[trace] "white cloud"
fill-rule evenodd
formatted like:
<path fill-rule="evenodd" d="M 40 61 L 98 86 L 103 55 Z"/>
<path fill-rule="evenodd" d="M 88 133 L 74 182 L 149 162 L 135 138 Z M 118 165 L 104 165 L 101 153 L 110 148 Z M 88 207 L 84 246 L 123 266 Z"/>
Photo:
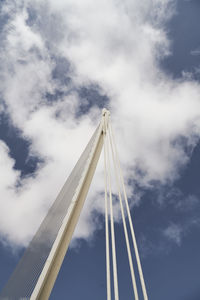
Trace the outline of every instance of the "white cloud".
<path fill-rule="evenodd" d="M 181 242 L 182 230 L 182 228 L 176 224 L 172 224 L 174 223 L 171 224 L 165 229 L 163 233 L 164 233 L 164 234 L 168 239 L 173 241 L 174 242 L 178 245 L 180 246 Z"/>
<path fill-rule="evenodd" d="M 193 216 L 194 217 L 186 218 L 183 222 L 182 220 L 179 224 L 172 222 L 164 229 L 161 232 L 163 237 L 165 237 L 170 241 L 175 243 L 179 246 L 180 246 L 184 237 L 194 228 L 199 228 L 200 222 L 200 221 L 199 217 Z"/>
<path fill-rule="evenodd" d="M 199 199 L 194 195 L 190 195 L 185 198 L 184 197 L 178 201 L 175 200 L 175 206 L 177 210 L 181 211 L 185 211 L 187 212 L 193 210 L 199 203 Z"/>
<path fill-rule="evenodd" d="M 174 180 L 178 174 L 179 167 L 189 160 L 181 145 L 174 143 L 176 137 L 183 136 L 187 139 L 188 144 L 194 146 L 199 135 L 200 105 L 200 84 L 186 79 L 175 81 L 165 75 L 159 68 L 158 62 L 161 57 L 169 54 L 169 42 L 162 24 L 173 14 L 173 2 L 168 0 L 144 1 L 87 0 L 83 1 L 62 0 L 56 1 L 18 1 L 13 7 L 9 0 L 4 6 L 4 12 L 9 10 L 10 18 L 5 28 L 6 38 L 3 42 L 1 50 L 1 91 L 13 124 L 20 129 L 23 137 L 31 142 L 31 152 L 44 159 L 44 164 L 40 165 L 35 174 L 22 180 L 20 189 L 14 185 L 19 178 L 11 163 L 5 166 L 8 170 L 6 182 L 1 182 L 2 198 L 0 217 L 2 221 L 1 234 L 7 237 L 9 241 L 20 244 L 27 243 L 31 235 L 37 227 L 80 154 L 96 125 L 101 111 L 96 107 L 77 121 L 76 114 L 81 100 L 76 92 L 72 92 L 72 88 L 93 83 L 98 84 L 103 92 L 109 97 L 113 125 L 115 130 L 125 177 L 137 180 L 140 185 L 150 186 L 152 180 L 157 180 L 163 183 Z M 90 213 L 95 210 L 102 211 L 103 201 L 99 195 L 103 190 L 102 163 L 99 168 L 87 203 L 84 210 L 75 236 L 88 237 L 92 232 Z M 51 76 L 55 65 L 54 56 L 64 56 L 70 63 L 71 84 L 61 87 L 65 94 L 60 100 L 50 105 L 45 95 L 61 88 L 60 83 Z M 29 20 L 27 7 L 36 14 Z M 5 160 L 11 161 L 8 152 L 4 151 Z M 5 184 L 9 181 L 12 189 Z M 5 173 L 0 169 L 1 176 Z"/>

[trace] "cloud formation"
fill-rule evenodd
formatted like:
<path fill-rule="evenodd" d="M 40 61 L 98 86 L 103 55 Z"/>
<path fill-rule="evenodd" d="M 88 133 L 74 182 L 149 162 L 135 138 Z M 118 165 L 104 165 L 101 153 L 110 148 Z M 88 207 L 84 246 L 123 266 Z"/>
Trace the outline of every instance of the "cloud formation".
<path fill-rule="evenodd" d="M 165 23 L 174 13 L 174 1 L 167 0 L 145 1 L 88 0 L 82 1 L 71 1 L 36 0 L 34 1 L 8 1 L 2 4 L 1 18 L 7 19 L 1 33 L 2 38 L 1 53 L 1 94 L 3 103 L 2 110 L 9 114 L 12 124 L 20 130 L 22 138 L 30 141 L 30 154 L 39 157 L 42 161 L 34 173 L 21 178 L 20 173 L 13 168 L 14 163 L 5 144 L 0 143 L 0 150 L 2 154 L 0 176 L 5 178 L 0 184 L 2 209 L 0 213 L 1 224 L 0 228 L 3 239 L 10 243 L 27 244 L 65 180 L 91 135 L 97 125 L 96 121 L 101 115 L 98 103 L 106 94 L 115 131 L 125 178 L 135 181 L 141 187 L 151 187 L 154 181 L 162 183 L 172 182 L 177 178 L 180 168 L 188 162 L 189 156 L 184 146 L 194 147 L 199 137 L 200 117 L 200 86 L 198 82 L 185 78 L 174 80 L 159 67 L 160 59 L 170 54 L 170 43 L 165 31 Z M 103 190 L 103 170 L 100 164 L 87 202 L 82 214 L 75 236 L 88 238 L 92 232 L 92 211 L 103 212 L 103 200 L 101 194 Z M 84 115 L 79 112 L 83 101 L 79 92 L 81 87 L 96 87 L 98 97 Z M 129 196 L 134 192 L 130 187 Z M 184 137 L 184 145 L 179 141 Z"/>
<path fill-rule="evenodd" d="M 173 241 L 178 245 L 180 246 L 181 240 L 181 235 L 182 231 L 181 227 L 176 224 L 170 224 L 164 231 L 164 235 L 169 239 Z"/>

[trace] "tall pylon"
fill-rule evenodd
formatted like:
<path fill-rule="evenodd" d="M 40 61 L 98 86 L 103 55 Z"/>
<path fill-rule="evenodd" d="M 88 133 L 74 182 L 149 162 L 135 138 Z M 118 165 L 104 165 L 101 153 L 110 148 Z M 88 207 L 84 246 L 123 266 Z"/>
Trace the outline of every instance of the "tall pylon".
<path fill-rule="evenodd" d="M 0 299 L 9 300 L 29 299 L 34 300 L 44 300 L 48 299 L 58 274 L 73 234 L 75 227 L 77 223 L 86 197 L 99 159 L 103 144 L 103 132 L 105 133 L 109 110 L 103 109 L 100 123 L 70 175 L 33 238 L 6 285 L 0 294 Z"/>
<path fill-rule="evenodd" d="M 111 277 L 110 254 L 112 258 L 113 274 L 114 299 L 119 300 L 117 259 L 116 252 L 114 221 L 113 204 L 111 182 L 111 161 L 112 161 L 115 173 L 118 191 L 119 206 L 121 213 L 129 264 L 134 296 L 134 300 L 139 300 L 139 298 L 131 249 L 134 251 L 144 300 L 148 300 L 145 283 L 134 231 L 123 177 L 115 142 L 114 135 L 110 122 L 110 113 L 107 109 L 103 109 L 100 123 L 67 180 L 30 243 L 5 287 L 0 294 L 0 300 L 48 300 L 60 269 L 82 209 L 104 144 L 105 206 L 106 268 L 107 290 L 107 300 L 111 300 L 112 296 L 111 289 Z M 128 232 L 127 219 L 128 219 L 132 240 L 132 248 L 130 241 Z"/>

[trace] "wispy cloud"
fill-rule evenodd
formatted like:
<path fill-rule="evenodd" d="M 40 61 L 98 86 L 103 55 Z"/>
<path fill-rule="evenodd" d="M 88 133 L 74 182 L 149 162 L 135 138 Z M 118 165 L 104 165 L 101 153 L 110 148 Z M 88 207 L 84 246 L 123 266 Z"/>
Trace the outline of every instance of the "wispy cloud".
<path fill-rule="evenodd" d="M 180 246 L 181 242 L 182 230 L 182 228 L 176 224 L 173 224 L 173 223 L 169 225 L 163 232 L 164 236 L 165 236 L 170 240 L 171 240 L 176 243 L 176 244 Z"/>
<path fill-rule="evenodd" d="M 170 253 L 175 247 L 179 247 L 184 246 L 185 241 L 186 237 L 194 228 L 199 230 L 200 226 L 200 218 L 195 216 L 192 218 L 186 218 L 182 221 L 179 217 L 179 221 L 171 221 L 170 218 L 166 225 L 160 224 L 160 227 L 152 227 L 152 224 L 150 230 L 148 230 L 148 235 L 143 233 L 139 236 L 138 243 L 141 254 L 144 258 L 150 256 L 158 256 Z M 170 214 L 173 214 L 172 210 Z"/>

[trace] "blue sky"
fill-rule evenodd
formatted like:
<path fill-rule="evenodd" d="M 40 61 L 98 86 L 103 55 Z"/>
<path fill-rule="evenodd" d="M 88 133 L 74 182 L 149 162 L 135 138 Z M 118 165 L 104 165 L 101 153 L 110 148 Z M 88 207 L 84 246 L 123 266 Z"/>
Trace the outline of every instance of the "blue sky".
<path fill-rule="evenodd" d="M 160 300 L 200 300 L 199 275 L 200 266 L 199 259 L 200 203 L 199 171 L 200 159 L 200 99 L 199 68 L 200 46 L 199 21 L 200 5 L 198 0 L 182 1 L 156 0 L 154 4 L 147 0 L 141 5 L 140 1 L 64 1 L 32 1 L 1 1 L 1 38 L 0 61 L 1 68 L 0 103 L 0 190 L 1 194 L 0 231 L 0 289 L 4 286 L 18 261 L 24 247 L 30 240 L 98 123 L 102 107 L 106 106 L 110 108 L 129 196 L 132 207 L 132 214 L 146 282 L 149 299 Z M 67 254 L 50 299 L 105 299 L 106 295 L 104 226 L 103 217 L 103 170 L 101 160 L 70 249 Z M 116 204 L 116 239 L 119 275 L 119 287 L 120 299 L 128 300 L 133 298 L 122 226 Z"/>

